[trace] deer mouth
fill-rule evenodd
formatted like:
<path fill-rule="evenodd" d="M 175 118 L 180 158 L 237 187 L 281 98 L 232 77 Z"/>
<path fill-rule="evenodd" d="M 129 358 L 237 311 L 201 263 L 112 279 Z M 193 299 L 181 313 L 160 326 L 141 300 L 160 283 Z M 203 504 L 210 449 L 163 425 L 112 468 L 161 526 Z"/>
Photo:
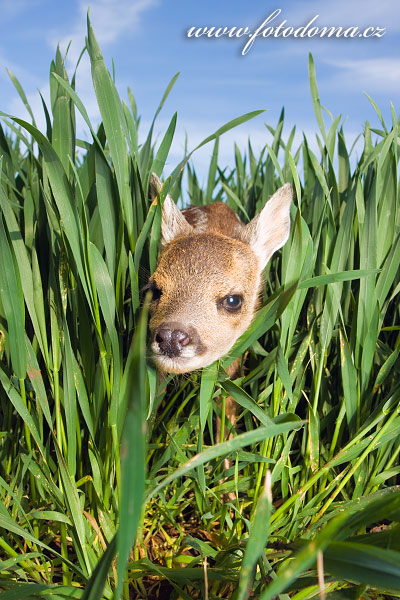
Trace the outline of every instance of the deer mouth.
<path fill-rule="evenodd" d="M 165 373 L 180 374 L 186 373 L 195 370 L 200 367 L 193 366 L 191 363 L 191 359 L 185 358 L 173 358 L 163 355 L 153 354 L 153 359 L 159 369 Z"/>
<path fill-rule="evenodd" d="M 185 356 L 181 355 L 177 356 L 171 356 L 155 351 L 153 343 L 152 346 L 153 354 L 152 358 L 158 368 L 162 371 L 167 373 L 180 374 L 187 373 L 207 366 L 212 361 L 208 360 L 203 356 L 199 356 L 194 353 L 190 356 Z"/>

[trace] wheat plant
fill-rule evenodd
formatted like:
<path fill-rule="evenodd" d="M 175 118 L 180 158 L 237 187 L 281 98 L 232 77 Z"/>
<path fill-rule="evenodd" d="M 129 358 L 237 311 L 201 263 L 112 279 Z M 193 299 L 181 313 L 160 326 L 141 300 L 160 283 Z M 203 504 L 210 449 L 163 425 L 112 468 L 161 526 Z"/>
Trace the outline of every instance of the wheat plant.
<path fill-rule="evenodd" d="M 380 126 L 374 129 L 367 122 L 357 144 L 349 149 L 341 116 L 335 118 L 321 106 L 312 57 L 309 65 L 311 96 L 318 126 L 316 154 L 306 136 L 296 145 L 295 129 L 284 138 L 284 111 L 275 127 L 267 125 L 273 141 L 257 154 L 234 147 L 234 168 L 219 165 L 219 139 L 227 131 L 259 114 L 250 112 L 222 126 L 199 144 L 214 143 L 206 185 L 201 187 L 188 151 L 171 174 L 164 169 L 176 128 L 176 113 L 158 143 L 153 140 L 156 119 L 177 77 L 170 81 L 147 135 L 143 134 L 132 91 L 127 104 L 120 99 L 88 20 L 87 44 L 101 124 L 94 128 L 68 74 L 59 49 L 50 70 L 50 105 L 43 104 L 47 131 L 39 131 L 19 81 L 9 73 L 31 117 L 31 123 L 3 114 L 0 132 L 0 596 L 3 600 L 76 598 L 84 600 L 230 598 L 301 600 L 320 596 L 330 600 L 400 598 L 400 322 L 399 120 L 393 109 L 389 125 L 371 98 Z M 280 185 L 290 181 L 295 191 L 290 240 L 266 269 L 263 304 L 251 326 L 226 359 L 185 377 L 158 378 L 146 351 L 147 307 L 139 292 L 156 266 L 162 203 L 168 191 L 182 205 L 224 200 L 247 222 Z M 215 415 L 227 430 L 224 399 L 229 395 L 239 404 L 239 418 L 231 440 L 215 440 Z M 231 382 L 224 369 L 248 349 L 244 376 Z M 150 205 L 147 190 L 152 171 L 167 182 L 157 200 Z M 76 113 L 84 119 L 91 142 L 76 138 Z M 224 473 L 224 458 L 229 457 L 232 466 Z M 188 195 L 181 192 L 187 176 Z"/>

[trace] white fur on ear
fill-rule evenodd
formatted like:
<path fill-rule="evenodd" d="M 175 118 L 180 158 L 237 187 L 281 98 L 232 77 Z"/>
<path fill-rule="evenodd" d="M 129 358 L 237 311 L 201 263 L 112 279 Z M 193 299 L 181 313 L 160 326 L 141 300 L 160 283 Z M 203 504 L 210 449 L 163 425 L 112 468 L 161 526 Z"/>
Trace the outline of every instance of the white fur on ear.
<path fill-rule="evenodd" d="M 292 189 L 290 184 L 285 184 L 274 193 L 260 213 L 245 227 L 241 235 L 241 241 L 248 243 L 260 261 L 260 268 L 264 269 L 268 261 L 274 252 L 283 246 L 289 237 L 290 229 L 290 207 L 292 199 Z"/>
<path fill-rule="evenodd" d="M 162 247 L 166 245 L 179 236 L 188 235 L 193 232 L 193 228 L 187 221 L 169 194 L 165 198 L 162 208 L 161 234 L 161 238 L 160 242 Z M 149 183 L 150 193 L 152 200 L 156 197 L 162 188 L 163 184 L 155 173 L 152 172 Z"/>

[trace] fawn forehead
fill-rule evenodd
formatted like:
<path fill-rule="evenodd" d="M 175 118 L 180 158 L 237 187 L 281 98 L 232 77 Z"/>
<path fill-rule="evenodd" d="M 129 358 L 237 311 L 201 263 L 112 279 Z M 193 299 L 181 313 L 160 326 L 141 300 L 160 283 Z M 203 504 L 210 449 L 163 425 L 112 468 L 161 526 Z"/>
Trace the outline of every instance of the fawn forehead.
<path fill-rule="evenodd" d="M 199 289 L 205 294 L 213 295 L 222 291 L 246 293 L 246 289 L 257 278 L 257 261 L 256 257 L 248 245 L 238 240 L 232 239 L 226 236 L 212 233 L 199 233 L 192 235 L 178 238 L 167 245 L 160 258 L 158 266 L 153 276 L 154 281 L 166 292 L 176 290 L 194 291 Z"/>
<path fill-rule="evenodd" d="M 208 232 L 212 231 L 217 232 L 232 238 L 238 238 L 244 226 L 237 214 L 225 204 L 221 202 L 217 202 L 199 207 L 191 207 L 182 211 L 187 222 L 194 227 L 196 232 Z"/>

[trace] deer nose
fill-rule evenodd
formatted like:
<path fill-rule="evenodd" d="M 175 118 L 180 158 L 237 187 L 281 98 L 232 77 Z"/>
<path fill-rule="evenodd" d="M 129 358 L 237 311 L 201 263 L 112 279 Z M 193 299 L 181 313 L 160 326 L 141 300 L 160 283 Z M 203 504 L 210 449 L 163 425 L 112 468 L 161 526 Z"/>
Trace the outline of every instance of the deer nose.
<path fill-rule="evenodd" d="M 154 338 L 156 342 L 157 342 L 162 353 L 170 357 L 176 357 L 180 355 L 183 347 L 190 343 L 190 338 L 188 332 L 178 329 L 172 329 L 163 327 L 158 329 L 157 328 Z"/>

